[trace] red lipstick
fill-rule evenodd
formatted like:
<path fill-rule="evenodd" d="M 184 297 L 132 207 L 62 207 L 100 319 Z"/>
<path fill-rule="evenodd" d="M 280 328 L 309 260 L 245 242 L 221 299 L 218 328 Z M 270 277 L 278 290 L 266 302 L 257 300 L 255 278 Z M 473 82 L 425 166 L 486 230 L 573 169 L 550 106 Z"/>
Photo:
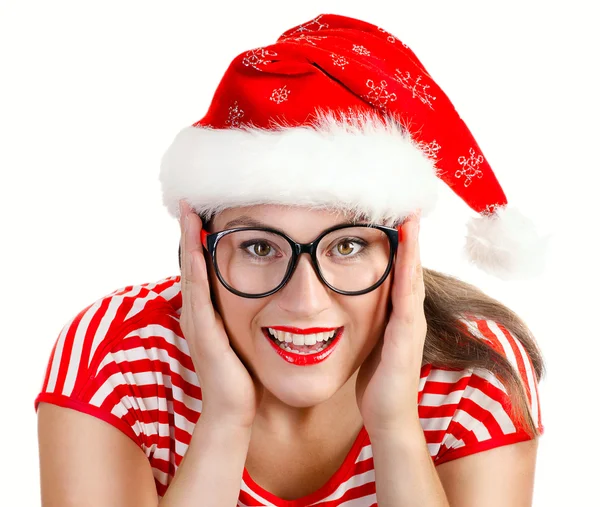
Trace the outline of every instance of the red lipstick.
<path fill-rule="evenodd" d="M 300 354 L 288 351 L 279 347 L 270 336 L 267 328 L 263 328 L 263 332 L 266 338 L 277 353 L 289 363 L 300 366 L 307 366 L 319 363 L 329 357 L 339 342 L 344 331 L 344 327 L 341 327 L 332 341 L 325 349 L 317 353 L 309 354 Z M 302 330 L 297 328 L 281 327 L 271 327 L 273 329 L 291 332 L 290 329 L 296 329 L 301 332 L 293 331 L 298 334 L 307 334 L 319 332 L 332 331 L 339 328 L 330 328 L 326 329 L 322 328 L 311 328 L 314 329 L 323 329 L 323 331 Z"/>

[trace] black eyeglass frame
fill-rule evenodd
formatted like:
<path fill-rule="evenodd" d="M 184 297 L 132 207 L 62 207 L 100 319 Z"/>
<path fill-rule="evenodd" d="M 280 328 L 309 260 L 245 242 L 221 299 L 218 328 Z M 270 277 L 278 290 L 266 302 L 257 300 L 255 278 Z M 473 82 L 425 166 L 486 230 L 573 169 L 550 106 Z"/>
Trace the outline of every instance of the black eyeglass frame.
<path fill-rule="evenodd" d="M 253 299 L 267 297 L 281 290 L 290 280 L 297 266 L 301 254 L 306 253 L 310 255 L 312 264 L 318 277 L 328 288 L 341 295 L 354 296 L 363 295 L 376 289 L 385 281 L 391 271 L 397 251 L 399 239 L 399 231 L 395 228 L 373 224 L 342 224 L 326 229 L 316 239 L 309 243 L 298 243 L 284 233 L 275 229 L 258 227 L 243 227 L 228 229 L 213 233 L 202 230 L 202 243 L 209 254 L 218 279 L 226 289 L 238 296 Z M 289 243 L 292 253 L 292 257 L 282 281 L 277 287 L 267 292 L 259 294 L 250 294 L 239 291 L 229 285 L 224 279 L 219 270 L 216 255 L 216 249 L 219 241 L 225 236 L 236 231 L 252 230 L 271 233 L 282 237 Z M 321 239 L 333 231 L 356 227 L 375 228 L 385 233 L 390 243 L 390 255 L 386 269 L 379 281 L 369 288 L 358 291 L 343 291 L 335 288 L 325 280 L 317 259 L 317 248 Z"/>

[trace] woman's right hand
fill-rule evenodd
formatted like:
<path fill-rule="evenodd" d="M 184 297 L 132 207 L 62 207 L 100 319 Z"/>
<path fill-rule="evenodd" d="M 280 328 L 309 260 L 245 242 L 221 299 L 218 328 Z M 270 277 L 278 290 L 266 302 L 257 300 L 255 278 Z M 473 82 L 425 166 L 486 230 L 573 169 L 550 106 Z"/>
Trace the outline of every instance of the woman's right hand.
<path fill-rule="evenodd" d="M 200 218 L 182 199 L 180 203 L 181 249 L 181 275 L 182 309 L 180 319 L 180 326 L 189 348 L 191 357 L 201 386 L 203 402 L 202 419 L 209 419 L 217 424 L 248 428 L 252 426 L 262 391 L 231 347 L 222 319 L 212 304 L 206 263 L 200 237 L 202 222 Z"/>

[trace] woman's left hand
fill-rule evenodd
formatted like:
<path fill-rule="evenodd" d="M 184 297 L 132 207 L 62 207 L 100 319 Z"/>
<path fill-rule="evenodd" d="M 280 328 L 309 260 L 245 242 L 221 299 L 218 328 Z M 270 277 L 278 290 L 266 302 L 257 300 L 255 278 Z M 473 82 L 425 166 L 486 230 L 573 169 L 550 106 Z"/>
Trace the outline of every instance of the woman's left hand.
<path fill-rule="evenodd" d="M 418 237 L 419 233 L 420 211 L 416 215 L 412 215 L 402 224 L 402 238 L 396 256 L 391 289 L 392 310 L 383 337 L 360 367 L 356 384 L 356 399 L 365 427 L 370 434 L 396 431 L 418 421 L 418 393 L 424 345 L 427 328 L 424 307 L 425 292 Z"/>

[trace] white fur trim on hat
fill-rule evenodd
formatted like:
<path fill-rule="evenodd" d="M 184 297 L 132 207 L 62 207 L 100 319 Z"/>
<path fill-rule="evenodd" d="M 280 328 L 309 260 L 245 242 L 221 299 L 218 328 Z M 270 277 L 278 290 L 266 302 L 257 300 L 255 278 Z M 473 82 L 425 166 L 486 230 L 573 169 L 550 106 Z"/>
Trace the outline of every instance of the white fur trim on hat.
<path fill-rule="evenodd" d="M 484 271 L 503 280 L 512 280 L 533 278 L 543 273 L 545 266 L 545 261 L 550 235 L 540 236 L 531 220 L 523 215 L 519 210 L 506 205 L 498 208 L 490 215 L 480 215 L 470 219 L 467 224 L 468 232 L 463 253 L 468 260 Z"/>
<path fill-rule="evenodd" d="M 369 115 L 345 117 L 343 123 L 330 115 L 319 114 L 314 126 L 279 127 L 272 129 L 248 127 L 221 129 L 189 126 L 180 131 L 162 159 L 160 175 L 164 203 L 172 216 L 178 217 L 178 200 L 185 199 L 197 213 L 207 218 L 227 208 L 260 204 L 296 205 L 340 210 L 365 215 L 373 222 L 398 221 L 420 208 L 424 217 L 435 207 L 439 181 L 433 159 L 428 158 L 399 123 Z"/>

